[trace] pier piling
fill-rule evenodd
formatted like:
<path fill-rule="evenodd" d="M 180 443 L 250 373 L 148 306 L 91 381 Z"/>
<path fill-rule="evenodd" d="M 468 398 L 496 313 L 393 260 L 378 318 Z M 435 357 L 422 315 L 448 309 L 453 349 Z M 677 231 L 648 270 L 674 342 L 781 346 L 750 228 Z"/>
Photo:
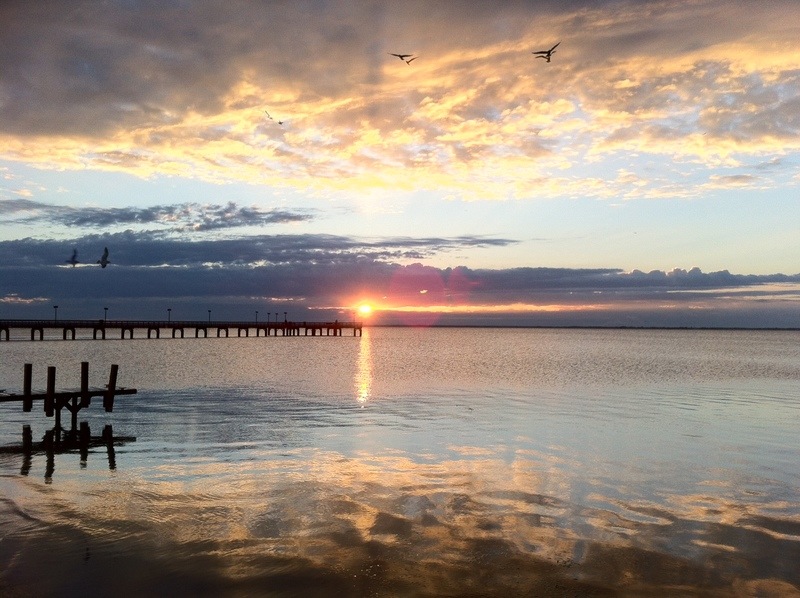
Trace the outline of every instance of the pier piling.
<path fill-rule="evenodd" d="M 102 397 L 104 410 L 108 412 L 113 411 L 114 400 L 116 395 L 137 394 L 137 389 L 131 388 L 117 387 L 118 365 L 113 363 L 110 370 L 108 384 L 103 388 L 90 388 L 89 383 L 89 362 L 81 362 L 81 369 L 80 388 L 56 392 L 56 366 L 47 367 L 47 384 L 45 392 L 33 392 L 32 387 L 32 364 L 24 364 L 23 385 L 22 393 L 14 393 L 0 392 L 0 402 L 20 401 L 23 405 L 23 411 L 28 412 L 32 411 L 33 400 L 42 400 L 46 417 L 55 417 L 55 429 L 61 429 L 61 410 L 66 407 L 71 413 L 72 430 L 77 428 L 77 415 L 80 410 L 90 406 L 92 397 Z"/>
<path fill-rule="evenodd" d="M 33 401 L 31 397 L 32 393 L 32 364 L 24 364 L 23 398 L 23 412 L 31 412 L 32 410 Z"/>
<path fill-rule="evenodd" d="M 103 399 L 103 405 L 106 412 L 112 412 L 113 410 L 114 399 L 118 369 L 118 365 L 114 363 L 111 367 L 107 389 Z"/>
<path fill-rule="evenodd" d="M 56 420 L 56 425 L 60 427 L 60 409 L 56 409 L 54 394 L 55 396 L 55 384 L 56 370 L 55 366 L 48 366 L 47 377 L 47 383 L 44 407 L 45 412 L 48 417 L 52 417 L 55 412 Z"/>

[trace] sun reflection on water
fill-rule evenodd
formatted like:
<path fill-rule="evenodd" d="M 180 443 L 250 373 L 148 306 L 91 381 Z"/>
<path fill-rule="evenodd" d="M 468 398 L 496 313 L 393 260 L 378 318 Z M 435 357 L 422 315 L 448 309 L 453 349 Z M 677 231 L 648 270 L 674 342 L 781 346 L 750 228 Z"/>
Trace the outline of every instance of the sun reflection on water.
<path fill-rule="evenodd" d="M 354 385 L 356 392 L 356 399 L 362 406 L 369 400 L 371 393 L 373 370 L 373 366 L 370 337 L 368 329 L 364 327 L 360 340 L 358 362 L 354 381 Z"/>

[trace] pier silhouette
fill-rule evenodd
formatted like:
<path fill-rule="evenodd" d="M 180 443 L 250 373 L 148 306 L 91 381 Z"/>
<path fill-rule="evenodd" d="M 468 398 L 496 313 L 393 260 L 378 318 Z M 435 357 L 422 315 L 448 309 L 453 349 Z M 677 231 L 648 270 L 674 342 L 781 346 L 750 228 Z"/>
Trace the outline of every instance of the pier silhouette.
<path fill-rule="evenodd" d="M 256 337 L 262 336 L 342 336 L 344 331 L 352 330 L 354 336 L 361 336 L 363 323 L 359 321 L 293 321 L 273 322 L 190 320 L 183 321 L 169 320 L 59 320 L 6 319 L 0 321 L 0 340 L 11 340 L 11 330 L 29 330 L 31 340 L 44 340 L 46 331 L 60 331 L 62 340 L 76 340 L 79 331 L 90 332 L 92 340 L 105 340 L 108 333 L 116 333 L 120 339 L 133 338 L 137 330 L 148 339 L 160 338 L 163 330 L 173 338 L 185 338 L 187 330 L 194 330 L 194 338 L 207 338 L 210 332 L 215 330 L 217 337 L 229 337 L 234 330 L 238 337 L 249 337 L 252 330 Z"/>

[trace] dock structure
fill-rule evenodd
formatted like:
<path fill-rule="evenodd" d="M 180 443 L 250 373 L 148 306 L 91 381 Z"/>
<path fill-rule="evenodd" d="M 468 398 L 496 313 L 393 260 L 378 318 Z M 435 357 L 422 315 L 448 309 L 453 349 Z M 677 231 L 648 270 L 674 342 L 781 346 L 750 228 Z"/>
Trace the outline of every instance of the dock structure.
<path fill-rule="evenodd" d="M 71 422 L 73 431 L 77 426 L 77 415 L 80 410 L 89 407 L 92 397 L 102 397 L 104 410 L 112 413 L 115 396 L 137 394 L 136 388 L 116 387 L 118 365 L 113 364 L 110 370 L 108 383 L 105 388 L 95 388 L 89 387 L 89 362 L 81 362 L 81 380 L 79 389 L 55 391 L 56 369 L 53 365 L 47 368 L 47 385 L 45 391 L 34 391 L 32 387 L 32 364 L 24 364 L 22 393 L 0 392 L 0 402 L 22 402 L 24 412 L 32 411 L 34 401 L 41 400 L 44 404 L 44 411 L 47 417 L 55 417 L 55 428 L 61 429 L 61 410 L 66 407 L 71 413 Z"/>
<path fill-rule="evenodd" d="M 0 321 L 0 340 L 11 340 L 11 330 L 27 330 L 31 341 L 45 339 L 45 330 L 61 332 L 60 337 L 64 340 L 76 340 L 78 331 L 85 331 L 87 338 L 90 331 L 93 340 L 106 340 L 107 333 L 116 333 L 120 339 L 133 339 L 135 330 L 149 338 L 161 338 L 162 331 L 174 338 L 185 338 L 185 332 L 194 330 L 194 338 L 208 338 L 209 332 L 215 330 L 217 337 L 229 337 L 234 330 L 238 337 L 249 337 L 252 331 L 256 337 L 262 336 L 342 336 L 345 330 L 352 330 L 354 336 L 362 336 L 363 323 L 358 321 L 307 321 L 261 322 L 239 321 L 210 321 L 114 320 L 38 320 L 6 319 Z"/>

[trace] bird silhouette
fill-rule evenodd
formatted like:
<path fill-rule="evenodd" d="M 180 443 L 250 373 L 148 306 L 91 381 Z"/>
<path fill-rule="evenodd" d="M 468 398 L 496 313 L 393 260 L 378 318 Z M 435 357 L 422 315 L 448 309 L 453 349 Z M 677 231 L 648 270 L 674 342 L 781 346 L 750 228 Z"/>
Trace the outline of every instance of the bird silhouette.
<path fill-rule="evenodd" d="M 536 55 L 536 58 L 541 58 L 545 59 L 548 63 L 551 61 L 552 55 L 555 51 L 556 47 L 561 43 L 560 41 L 551 48 L 549 50 L 537 51 L 532 52 L 532 54 Z"/>
<path fill-rule="evenodd" d="M 274 121 L 275 122 L 280 125 L 284 125 L 284 121 L 280 120 L 275 121 L 275 119 L 271 116 L 267 110 L 264 110 L 265 114 L 267 115 L 269 119 Z"/>
<path fill-rule="evenodd" d="M 418 57 L 413 56 L 413 54 L 407 54 L 387 53 L 390 55 L 397 57 L 408 64 L 412 61 L 416 59 Z"/>
<path fill-rule="evenodd" d="M 70 264 L 71 264 L 74 268 L 76 264 L 80 263 L 77 259 L 77 250 L 75 249 L 74 248 L 71 258 L 65 261 Z"/>
<path fill-rule="evenodd" d="M 104 268 L 111 262 L 108 258 L 109 252 L 107 247 L 105 247 L 103 253 L 101 257 L 96 263 L 100 264 L 102 268 Z"/>

